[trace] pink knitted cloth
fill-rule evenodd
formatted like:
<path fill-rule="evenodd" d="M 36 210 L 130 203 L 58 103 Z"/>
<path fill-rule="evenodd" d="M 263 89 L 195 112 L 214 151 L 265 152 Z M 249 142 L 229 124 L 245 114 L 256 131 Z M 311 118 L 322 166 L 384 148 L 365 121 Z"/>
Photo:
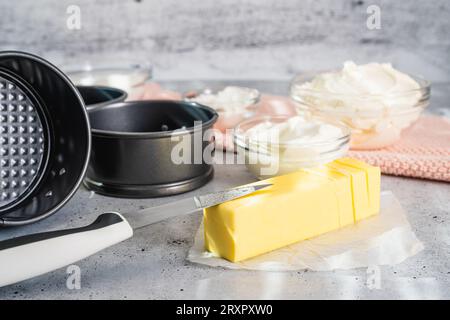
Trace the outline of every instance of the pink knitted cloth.
<path fill-rule="evenodd" d="M 446 181 L 450 182 L 450 122 L 447 118 L 427 115 L 422 115 L 414 125 L 404 131 L 400 141 L 393 145 L 379 150 L 361 151 L 350 151 L 349 155 L 381 168 L 382 173 L 387 174 L 437 180 Z"/>

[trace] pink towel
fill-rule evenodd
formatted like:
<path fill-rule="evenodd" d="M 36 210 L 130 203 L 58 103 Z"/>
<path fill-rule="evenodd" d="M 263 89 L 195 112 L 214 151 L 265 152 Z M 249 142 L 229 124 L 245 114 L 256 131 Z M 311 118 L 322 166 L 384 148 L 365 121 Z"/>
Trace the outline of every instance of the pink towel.
<path fill-rule="evenodd" d="M 168 90 L 162 87 L 157 83 L 151 82 L 144 85 L 137 95 L 132 96 L 127 100 L 181 100 L 182 96 L 180 93 Z"/>
<path fill-rule="evenodd" d="M 349 155 L 381 168 L 382 173 L 386 174 L 428 179 L 446 181 L 450 181 L 450 122 L 447 118 L 427 115 L 422 115 L 414 125 L 403 131 L 401 139 L 393 145 L 379 150 L 361 151 L 350 151 Z"/>

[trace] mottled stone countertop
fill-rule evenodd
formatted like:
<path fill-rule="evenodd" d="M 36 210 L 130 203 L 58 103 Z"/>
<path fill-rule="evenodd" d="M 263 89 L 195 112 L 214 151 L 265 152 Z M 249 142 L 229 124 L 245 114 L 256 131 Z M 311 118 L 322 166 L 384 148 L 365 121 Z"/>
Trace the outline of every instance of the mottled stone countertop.
<path fill-rule="evenodd" d="M 381 288 L 370 290 L 366 284 L 367 276 L 366 269 L 326 272 L 301 271 L 297 272 L 269 272 L 235 271 L 192 264 L 185 260 L 200 222 L 200 214 L 176 218 L 138 230 L 133 238 L 77 263 L 81 270 L 81 290 L 69 290 L 66 286 L 67 274 L 65 268 L 18 284 L 0 288 L 0 299 L 217 299 L 244 299 L 261 298 L 272 299 L 335 298 L 339 299 L 428 298 L 450 298 L 450 184 L 446 183 L 388 176 L 382 176 L 382 190 L 392 190 L 406 210 L 409 221 L 418 237 L 425 245 L 425 250 L 398 265 L 381 267 Z M 41 222 L 20 228 L 0 230 L 0 240 L 30 233 L 89 224 L 99 214 L 109 210 L 126 212 L 166 203 L 172 200 L 243 184 L 254 180 L 242 165 L 217 165 L 214 180 L 202 188 L 190 193 L 175 197 L 140 200 L 118 199 L 94 195 L 91 199 L 91 193 L 82 186 L 73 198 L 60 212 Z M 430 112 L 450 115 L 450 84 L 434 84 Z M 265 92 L 285 94 L 287 89 L 287 81 L 238 81 L 237 84 L 255 87 Z M 185 90 L 203 83 L 169 82 L 164 84 L 174 89 Z"/>

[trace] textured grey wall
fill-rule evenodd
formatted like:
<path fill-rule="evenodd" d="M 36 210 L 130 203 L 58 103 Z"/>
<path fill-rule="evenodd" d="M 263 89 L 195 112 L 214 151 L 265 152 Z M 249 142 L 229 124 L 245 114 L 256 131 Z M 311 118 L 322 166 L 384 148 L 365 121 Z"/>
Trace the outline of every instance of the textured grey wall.
<path fill-rule="evenodd" d="M 302 70 L 321 69 L 337 67 L 345 60 L 352 59 L 358 62 L 379 61 L 390 61 L 403 70 L 422 75 L 433 81 L 450 81 L 450 0 L 421 1 L 349 0 L 345 1 L 327 0 L 280 1 L 276 0 L 243 1 L 231 0 L 139 0 L 102 0 L 98 1 L 80 0 L 34 0 L 4 1 L 0 2 L 0 49 L 20 49 L 38 53 L 58 63 L 67 63 L 76 59 L 88 59 L 93 56 L 107 56 L 143 58 L 151 60 L 155 65 L 156 78 L 173 79 L 204 78 L 285 79 Z M 71 3 L 81 7 L 81 30 L 69 30 L 66 26 L 67 15 L 66 10 Z M 376 3 L 381 9 L 381 30 L 370 30 L 366 27 L 367 7 Z"/>

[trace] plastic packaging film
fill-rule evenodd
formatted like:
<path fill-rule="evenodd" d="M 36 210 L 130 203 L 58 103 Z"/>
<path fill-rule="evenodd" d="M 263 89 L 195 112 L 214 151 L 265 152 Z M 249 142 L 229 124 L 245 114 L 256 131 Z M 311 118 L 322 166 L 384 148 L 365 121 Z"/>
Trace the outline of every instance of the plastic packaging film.
<path fill-rule="evenodd" d="M 222 267 L 232 269 L 239 269 L 273 271 L 289 271 L 307 269 L 319 271 L 326 271 L 338 269 L 349 269 L 365 267 L 376 265 L 394 265 L 399 263 L 423 250 L 424 246 L 414 233 L 408 221 L 404 210 L 392 192 L 384 191 L 381 195 L 381 209 L 379 215 L 361 221 L 354 225 L 279 249 L 260 256 L 237 263 L 233 263 L 205 251 L 204 244 L 203 223 L 200 227 L 196 235 L 193 247 L 191 248 L 187 259 L 192 262 L 215 267 Z"/>

